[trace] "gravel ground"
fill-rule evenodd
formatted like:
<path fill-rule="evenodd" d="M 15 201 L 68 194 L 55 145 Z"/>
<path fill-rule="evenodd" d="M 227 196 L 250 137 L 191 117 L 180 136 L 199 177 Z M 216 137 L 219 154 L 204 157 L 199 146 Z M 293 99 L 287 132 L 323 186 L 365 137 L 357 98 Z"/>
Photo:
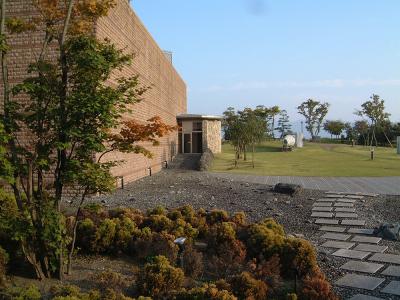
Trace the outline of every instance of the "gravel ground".
<path fill-rule="evenodd" d="M 310 216 L 313 202 L 324 195 L 323 191 L 304 190 L 302 194 L 295 197 L 274 193 L 272 187 L 259 184 L 252 184 L 214 177 L 201 172 L 171 169 L 163 171 L 151 177 L 144 178 L 126 186 L 124 190 L 118 190 L 114 194 L 96 198 L 92 201 L 99 201 L 111 208 L 120 206 L 133 207 L 145 210 L 159 205 L 171 208 L 189 204 L 196 208 L 203 208 L 207 210 L 222 209 L 232 212 L 245 211 L 250 221 L 258 221 L 264 218 L 273 217 L 284 226 L 287 233 L 302 236 L 311 241 L 318 249 L 318 257 L 320 265 L 331 282 L 332 282 L 345 273 L 338 268 L 347 260 L 334 258 L 330 255 L 333 251 L 318 247 L 324 241 L 319 237 L 322 235 L 318 225 L 312 223 Z M 361 219 L 366 219 L 368 228 L 372 228 L 383 222 L 391 222 L 400 221 L 400 196 L 386 196 L 382 195 L 374 198 L 368 198 L 357 202 L 356 210 Z M 389 245 L 388 253 L 400 253 L 400 243 L 383 241 L 383 245 Z M 348 289 L 335 288 L 339 295 L 345 298 L 350 295 Z"/>

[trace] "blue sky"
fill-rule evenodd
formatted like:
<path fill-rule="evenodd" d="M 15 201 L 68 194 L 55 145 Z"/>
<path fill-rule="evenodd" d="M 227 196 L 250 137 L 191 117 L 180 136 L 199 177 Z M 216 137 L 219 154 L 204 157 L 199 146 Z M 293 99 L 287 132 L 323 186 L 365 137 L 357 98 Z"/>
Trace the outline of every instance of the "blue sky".
<path fill-rule="evenodd" d="M 394 0 L 196 0 L 132 0 L 134 9 L 162 49 L 174 51 L 174 65 L 188 85 L 188 111 L 192 113 L 221 114 L 229 105 L 239 109 L 261 104 L 267 106 L 278 105 L 289 112 L 292 122 L 302 118 L 296 112 L 296 108 L 302 101 L 311 98 L 332 103 L 327 119 L 355 120 L 354 111 L 373 93 L 379 94 L 386 102 L 387 109 L 392 115 L 392 120 L 400 122 L 400 1 Z"/>

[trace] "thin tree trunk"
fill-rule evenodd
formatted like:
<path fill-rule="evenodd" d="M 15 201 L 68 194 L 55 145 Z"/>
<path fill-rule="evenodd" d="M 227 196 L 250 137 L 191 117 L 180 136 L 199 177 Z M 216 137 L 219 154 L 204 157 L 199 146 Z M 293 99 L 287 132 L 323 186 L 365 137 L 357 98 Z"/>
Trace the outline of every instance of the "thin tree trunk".
<path fill-rule="evenodd" d="M 391 148 L 393 148 L 393 146 L 390 140 L 386 134 L 384 130 L 383 133 Z"/>
<path fill-rule="evenodd" d="M 68 255 L 67 270 L 67 274 L 70 275 L 71 273 L 72 258 L 75 247 L 76 239 L 76 234 L 78 222 L 78 218 L 81 211 L 82 206 L 85 200 L 87 192 L 87 190 L 86 188 L 84 192 L 82 195 L 81 200 L 78 207 L 75 217 L 73 229 L 73 236 L 70 250 Z"/>

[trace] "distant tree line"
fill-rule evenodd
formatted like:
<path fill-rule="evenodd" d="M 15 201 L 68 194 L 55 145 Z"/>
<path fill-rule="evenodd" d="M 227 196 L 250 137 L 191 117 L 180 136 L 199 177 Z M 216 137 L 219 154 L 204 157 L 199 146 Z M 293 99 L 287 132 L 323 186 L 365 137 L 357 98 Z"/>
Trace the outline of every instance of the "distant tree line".
<path fill-rule="evenodd" d="M 360 119 L 353 122 L 345 122 L 341 120 L 325 120 L 330 108 L 329 103 L 311 99 L 306 100 L 297 107 L 297 112 L 305 118 L 305 130 L 310 134 L 312 142 L 320 139 L 321 130 L 324 130 L 331 135 L 331 140 L 335 139 L 348 143 L 355 143 L 367 146 L 392 146 L 392 144 L 400 134 L 400 123 L 394 123 L 389 120 L 390 114 L 385 111 L 385 101 L 381 99 L 378 95 L 373 94 L 368 101 L 364 102 L 359 110 L 355 113 Z M 287 111 L 277 106 L 267 107 L 263 105 L 259 105 L 254 109 L 246 108 L 241 111 L 237 111 L 231 106 L 223 113 L 224 117 L 223 124 L 224 138 L 232 143 L 236 150 L 235 166 L 240 158 L 247 160 L 247 153 L 250 148 L 254 156 L 254 149 L 255 145 L 263 140 L 268 139 L 282 138 L 286 135 L 293 134 L 292 129 Z M 279 132 L 279 136 L 275 136 L 275 132 Z"/>

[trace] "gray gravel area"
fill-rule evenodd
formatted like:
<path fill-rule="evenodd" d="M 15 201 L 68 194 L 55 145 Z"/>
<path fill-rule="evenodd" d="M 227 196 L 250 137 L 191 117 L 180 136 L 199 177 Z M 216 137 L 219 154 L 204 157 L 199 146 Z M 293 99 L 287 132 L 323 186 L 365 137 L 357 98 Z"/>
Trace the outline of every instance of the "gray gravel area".
<path fill-rule="evenodd" d="M 93 201 L 100 202 L 109 207 L 132 207 L 144 210 L 160 205 L 171 208 L 189 204 L 196 208 L 203 208 L 207 210 L 222 209 L 232 212 L 245 211 L 250 221 L 256 221 L 269 217 L 273 217 L 284 226 L 287 233 L 304 237 L 312 242 L 318 248 L 318 259 L 321 267 L 331 282 L 344 275 L 345 271 L 339 268 L 347 259 L 334 258 L 331 254 L 336 250 L 318 247 L 325 242 L 321 237 L 324 233 L 318 230 L 320 226 L 312 223 L 311 215 L 312 205 L 316 199 L 321 198 L 325 195 L 323 191 L 311 190 L 305 190 L 299 195 L 295 197 L 274 193 L 271 186 L 216 177 L 204 172 L 175 170 L 165 170 L 151 177 L 147 177 L 128 185 L 122 190 L 117 190 L 111 195 L 94 198 Z M 383 222 L 400 222 L 400 196 L 388 195 L 381 195 L 373 198 L 367 197 L 356 203 L 357 212 L 360 219 L 366 220 L 366 228 L 373 228 Z M 389 248 L 387 252 L 400 254 L 400 242 L 383 241 L 381 245 L 387 245 Z M 345 299 L 348 295 L 346 289 L 335 287 L 337 293 Z"/>

